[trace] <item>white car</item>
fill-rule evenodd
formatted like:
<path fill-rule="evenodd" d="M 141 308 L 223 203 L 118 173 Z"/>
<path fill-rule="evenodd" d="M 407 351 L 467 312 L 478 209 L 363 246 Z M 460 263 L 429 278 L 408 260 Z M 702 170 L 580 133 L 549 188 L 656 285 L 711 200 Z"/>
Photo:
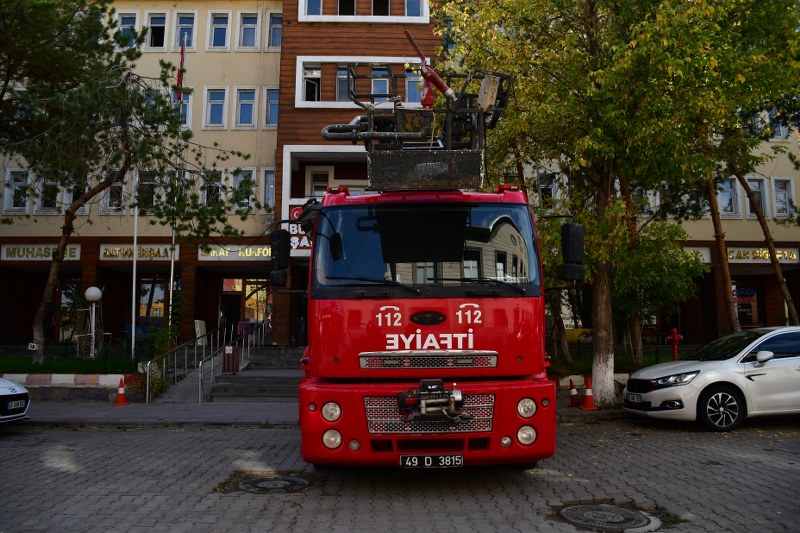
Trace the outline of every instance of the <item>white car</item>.
<path fill-rule="evenodd" d="M 29 392 L 26 388 L 13 382 L 0 378 L 0 423 L 24 419 L 28 418 L 27 411 L 30 404 Z"/>
<path fill-rule="evenodd" d="M 680 360 L 652 366 L 633 372 L 624 390 L 624 406 L 627 411 L 657 418 L 701 422 L 708 430 L 727 431 L 735 428 L 747 417 L 767 415 L 800 413 L 800 326 L 753 329 L 721 337 Z"/>

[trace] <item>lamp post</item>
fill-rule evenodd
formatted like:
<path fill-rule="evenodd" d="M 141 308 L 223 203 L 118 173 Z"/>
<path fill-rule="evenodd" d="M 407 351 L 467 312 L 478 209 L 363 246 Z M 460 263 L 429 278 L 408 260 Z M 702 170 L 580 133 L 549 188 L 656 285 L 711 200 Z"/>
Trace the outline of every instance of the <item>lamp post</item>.
<path fill-rule="evenodd" d="M 87 288 L 84 294 L 85 298 L 90 304 L 90 327 L 91 341 L 90 356 L 93 360 L 96 355 L 96 303 L 100 301 L 102 297 L 102 292 L 98 287 L 92 286 Z"/>

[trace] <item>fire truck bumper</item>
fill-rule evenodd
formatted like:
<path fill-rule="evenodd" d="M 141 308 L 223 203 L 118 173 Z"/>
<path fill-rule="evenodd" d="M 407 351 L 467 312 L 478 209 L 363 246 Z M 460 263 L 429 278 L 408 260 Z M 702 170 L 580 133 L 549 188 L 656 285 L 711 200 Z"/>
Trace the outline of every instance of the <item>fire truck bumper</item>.
<path fill-rule="evenodd" d="M 534 379 L 516 379 L 497 381 L 462 382 L 448 391 L 451 382 L 446 382 L 444 393 L 459 397 L 460 404 L 450 403 L 450 408 L 420 410 L 414 404 L 413 398 L 420 396 L 421 382 L 332 384 L 316 380 L 307 380 L 300 385 L 299 400 L 302 456 L 305 461 L 320 466 L 392 466 L 407 468 L 446 468 L 490 464 L 531 464 L 555 454 L 555 427 L 556 419 L 555 386 L 551 381 Z M 430 380 L 422 380 L 423 389 Z"/>

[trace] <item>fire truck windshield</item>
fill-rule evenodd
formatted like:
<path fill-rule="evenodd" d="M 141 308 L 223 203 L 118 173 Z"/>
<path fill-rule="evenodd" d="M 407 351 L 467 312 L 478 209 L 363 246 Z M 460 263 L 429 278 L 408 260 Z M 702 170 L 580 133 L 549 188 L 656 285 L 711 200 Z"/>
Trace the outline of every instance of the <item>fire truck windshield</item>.
<path fill-rule="evenodd" d="M 526 205 L 496 203 L 438 204 L 376 204 L 352 206 L 333 206 L 322 209 L 315 237 L 312 289 L 316 297 L 412 297 L 416 295 L 431 296 L 535 296 L 541 293 L 541 280 L 530 211 Z"/>

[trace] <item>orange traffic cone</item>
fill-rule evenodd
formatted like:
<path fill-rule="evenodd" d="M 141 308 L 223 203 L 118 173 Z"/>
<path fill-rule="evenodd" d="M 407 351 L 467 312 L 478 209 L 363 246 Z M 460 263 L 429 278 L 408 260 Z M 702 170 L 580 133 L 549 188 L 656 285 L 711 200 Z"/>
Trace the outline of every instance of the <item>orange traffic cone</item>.
<path fill-rule="evenodd" d="M 124 378 L 120 378 L 118 393 L 115 403 L 115 405 L 120 406 L 127 406 L 128 404 L 125 391 Z"/>
<path fill-rule="evenodd" d="M 596 410 L 597 408 L 594 401 L 593 396 L 591 378 L 587 376 L 586 390 L 581 409 L 586 410 Z"/>
<path fill-rule="evenodd" d="M 579 407 L 580 405 L 577 390 L 571 378 L 569 383 L 570 389 L 570 407 Z"/>

